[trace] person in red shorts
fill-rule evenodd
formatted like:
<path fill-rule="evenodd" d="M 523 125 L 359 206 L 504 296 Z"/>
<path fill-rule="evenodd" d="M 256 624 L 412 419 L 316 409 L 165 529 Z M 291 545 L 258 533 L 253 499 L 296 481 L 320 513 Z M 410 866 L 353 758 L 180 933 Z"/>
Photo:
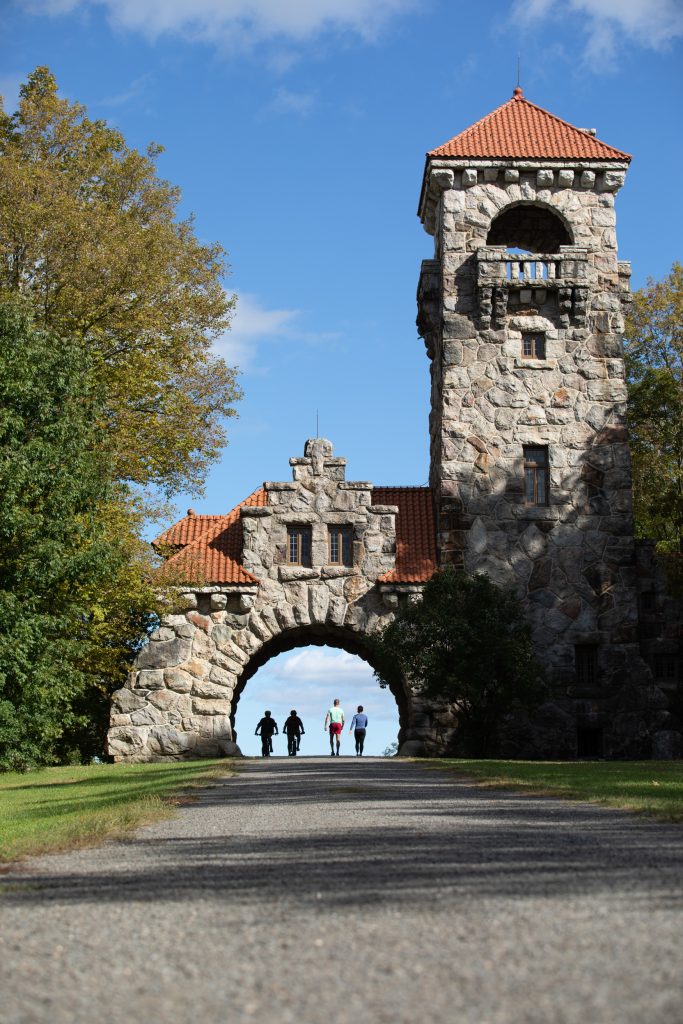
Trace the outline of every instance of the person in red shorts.
<path fill-rule="evenodd" d="M 331 756 L 335 756 L 335 741 L 336 743 L 336 756 L 340 756 L 340 741 L 345 719 L 343 710 L 340 706 L 340 700 L 336 697 L 332 707 L 328 711 L 325 718 L 324 728 L 327 732 L 329 722 L 329 736 L 330 740 Z"/>

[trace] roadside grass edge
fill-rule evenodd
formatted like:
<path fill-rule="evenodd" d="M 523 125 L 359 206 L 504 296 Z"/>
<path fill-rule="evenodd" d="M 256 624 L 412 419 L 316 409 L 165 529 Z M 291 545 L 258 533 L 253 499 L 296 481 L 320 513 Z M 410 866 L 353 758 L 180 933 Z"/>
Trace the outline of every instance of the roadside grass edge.
<path fill-rule="evenodd" d="M 451 772 L 482 788 L 514 791 L 526 795 L 587 802 L 664 822 L 683 824 L 683 761 L 551 762 L 508 761 L 432 758 L 414 760 L 438 770 Z"/>
<path fill-rule="evenodd" d="M 107 840 L 124 838 L 137 828 L 175 816 L 178 807 L 195 801 L 197 789 L 210 787 L 219 778 L 236 774 L 235 762 L 230 759 L 125 765 L 96 765 L 44 769 L 23 774 L 9 773 L 0 776 L 0 873 L 28 857 L 97 845 Z"/>

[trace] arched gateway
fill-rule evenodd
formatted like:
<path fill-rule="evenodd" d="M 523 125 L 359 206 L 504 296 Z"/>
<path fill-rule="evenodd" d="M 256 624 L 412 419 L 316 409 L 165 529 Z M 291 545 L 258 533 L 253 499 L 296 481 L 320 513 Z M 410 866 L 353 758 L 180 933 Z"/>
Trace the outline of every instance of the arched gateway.
<path fill-rule="evenodd" d="M 680 656 L 679 611 L 667 611 L 662 579 L 647 549 L 634 541 L 622 339 L 631 268 L 617 256 L 615 202 L 631 157 L 527 101 L 518 87 L 510 101 L 428 154 L 418 210 L 426 231 L 434 237 L 434 258 L 423 261 L 418 289 L 418 327 L 425 341 L 431 376 L 430 488 L 385 488 L 345 480 L 345 464 L 322 438 L 307 442 L 304 458 L 292 459 L 294 481 L 265 484 L 227 517 L 187 516 L 161 538 L 178 549 L 173 561 L 202 571 L 209 585 L 187 594 L 191 610 L 168 618 L 141 656 L 128 687 L 114 695 L 110 750 L 117 759 L 145 760 L 233 751 L 231 718 L 239 688 L 269 653 L 302 643 L 328 642 L 367 656 L 367 641 L 394 613 L 400 601 L 414 599 L 437 565 L 454 564 L 469 572 L 483 572 L 518 596 L 533 631 L 534 646 L 553 688 L 553 698 L 505 740 L 508 757 L 671 756 L 682 742 L 669 706 Z M 452 714 L 422 705 L 406 687 L 397 686 L 403 752 L 443 752 L 455 727 Z"/>
<path fill-rule="evenodd" d="M 382 488 L 365 481 L 346 481 L 346 459 L 334 456 L 331 442 L 317 437 L 306 442 L 303 458 L 290 458 L 293 480 L 267 483 L 226 516 L 197 516 L 191 513 L 158 539 L 177 551 L 167 563 L 187 572 L 188 579 L 201 574 L 208 584 L 183 595 L 187 610 L 167 617 L 139 657 L 128 686 L 114 694 L 109 744 L 110 753 L 118 760 L 143 760 L 220 755 L 238 751 L 233 739 L 234 709 L 247 680 L 271 657 L 295 647 L 318 643 L 342 648 L 372 662 L 369 638 L 391 618 L 400 600 L 410 600 L 436 568 L 434 518 L 429 487 Z M 451 715 L 434 709 L 431 715 L 404 683 L 396 682 L 392 689 L 398 704 L 403 752 L 442 748 L 454 723 Z"/>

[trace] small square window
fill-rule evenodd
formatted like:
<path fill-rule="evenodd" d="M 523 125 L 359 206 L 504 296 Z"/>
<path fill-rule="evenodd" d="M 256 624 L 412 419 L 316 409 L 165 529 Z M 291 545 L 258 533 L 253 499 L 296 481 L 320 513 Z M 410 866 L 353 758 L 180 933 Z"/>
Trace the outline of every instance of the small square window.
<path fill-rule="evenodd" d="M 522 333 L 522 357 L 528 359 L 544 360 L 546 357 L 546 341 L 545 334 L 541 333 Z"/>
<path fill-rule="evenodd" d="M 328 529 L 328 560 L 330 565 L 336 565 L 351 566 L 353 562 L 353 539 L 352 528 L 349 526 L 330 526 Z"/>
<path fill-rule="evenodd" d="M 288 562 L 292 565 L 310 566 L 311 562 L 311 528 L 308 526 L 294 526 L 288 528 Z"/>
<path fill-rule="evenodd" d="M 549 503 L 549 476 L 548 447 L 524 446 L 525 504 L 532 506 L 543 506 Z"/>
<path fill-rule="evenodd" d="M 592 688 L 596 686 L 598 681 L 598 668 L 597 647 L 592 644 L 577 644 L 575 647 L 575 669 L 577 686 L 584 688 Z"/>
<path fill-rule="evenodd" d="M 677 673 L 676 656 L 667 654 L 655 655 L 654 662 L 654 673 L 655 679 L 661 682 L 674 682 L 677 677 Z"/>

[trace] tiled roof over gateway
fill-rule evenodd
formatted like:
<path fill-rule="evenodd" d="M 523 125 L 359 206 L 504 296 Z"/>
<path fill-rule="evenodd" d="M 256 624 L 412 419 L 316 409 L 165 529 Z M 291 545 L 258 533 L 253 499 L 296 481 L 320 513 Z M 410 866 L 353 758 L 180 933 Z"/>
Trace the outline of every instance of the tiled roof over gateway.
<path fill-rule="evenodd" d="M 444 144 L 430 151 L 427 157 L 496 158 L 522 158 L 631 161 L 629 155 L 602 142 L 587 131 L 577 128 L 524 98 L 522 90 L 517 87 L 511 99 Z"/>
<path fill-rule="evenodd" d="M 267 506 L 267 492 L 259 488 L 225 516 L 197 515 L 191 512 L 155 539 L 155 547 L 166 546 L 179 549 L 167 559 L 164 567 L 179 573 L 187 572 L 187 578 L 209 584 L 255 584 L 260 581 L 241 565 L 243 538 L 240 511 L 241 506 Z M 436 569 L 436 543 L 430 490 L 426 487 L 375 487 L 372 492 L 372 503 L 376 505 L 397 505 L 399 510 L 396 520 L 396 568 L 380 578 L 380 582 L 407 583 L 425 583 Z"/>
<path fill-rule="evenodd" d="M 268 497 L 264 488 L 255 491 L 225 516 L 197 516 L 192 512 L 163 533 L 153 542 L 156 547 L 167 546 L 180 548 L 166 562 L 163 568 L 182 574 L 186 570 L 188 579 L 210 584 L 255 584 L 259 581 L 241 565 L 243 538 L 240 510 L 242 506 L 266 506 Z"/>

